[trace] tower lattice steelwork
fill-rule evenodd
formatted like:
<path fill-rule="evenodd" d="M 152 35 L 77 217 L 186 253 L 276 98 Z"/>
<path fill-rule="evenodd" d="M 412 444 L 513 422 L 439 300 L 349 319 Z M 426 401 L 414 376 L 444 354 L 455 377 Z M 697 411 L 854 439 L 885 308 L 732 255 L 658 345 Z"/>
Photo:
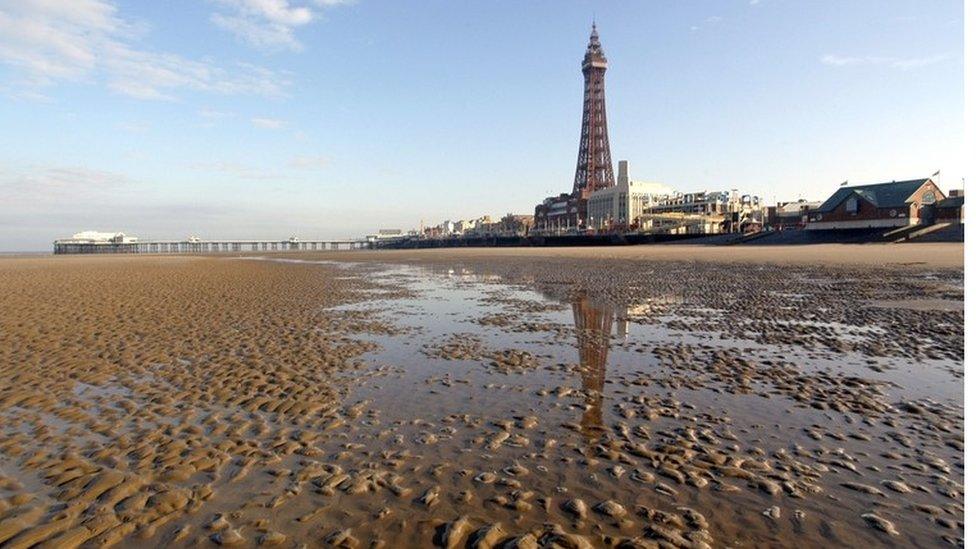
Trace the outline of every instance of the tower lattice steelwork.
<path fill-rule="evenodd" d="M 590 37 L 590 41 L 582 63 L 585 84 L 581 134 L 578 159 L 573 190 L 573 195 L 584 200 L 594 191 L 614 185 L 614 176 L 609 143 L 605 102 L 605 75 L 608 65 L 599 40 L 598 33 L 594 22 Z"/>

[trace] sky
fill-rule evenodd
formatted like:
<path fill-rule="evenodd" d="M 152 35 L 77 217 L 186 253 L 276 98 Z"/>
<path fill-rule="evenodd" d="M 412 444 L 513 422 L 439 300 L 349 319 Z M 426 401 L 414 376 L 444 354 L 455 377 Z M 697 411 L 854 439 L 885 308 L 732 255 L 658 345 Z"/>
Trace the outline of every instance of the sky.
<path fill-rule="evenodd" d="M 84 230 L 121 231 L 143 238 L 339 238 L 489 214 L 528 213 L 546 196 L 571 191 L 580 131 L 583 83 L 580 66 L 594 18 L 609 62 L 606 90 L 612 160 L 629 160 L 631 177 L 684 191 L 736 189 L 774 201 L 827 198 L 841 182 L 867 183 L 924 177 L 940 170 L 943 190 L 960 187 L 963 176 L 963 4 L 960 0 L 829 0 L 493 1 L 419 0 L 0 0 L 0 251 L 50 250 L 52 240 Z"/>

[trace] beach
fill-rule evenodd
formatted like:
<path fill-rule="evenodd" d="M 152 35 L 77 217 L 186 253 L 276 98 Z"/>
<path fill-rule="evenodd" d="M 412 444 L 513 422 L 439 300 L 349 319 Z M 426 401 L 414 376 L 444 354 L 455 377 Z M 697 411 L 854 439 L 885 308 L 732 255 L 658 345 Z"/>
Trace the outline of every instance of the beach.
<path fill-rule="evenodd" d="M 672 245 L 587 248 L 501 248 L 295 253 L 261 256 L 0 257 L 0 542 L 4 547 L 159 546 L 517 547 L 920 546 L 963 545 L 963 324 L 962 243 L 897 245 L 707 246 Z"/>

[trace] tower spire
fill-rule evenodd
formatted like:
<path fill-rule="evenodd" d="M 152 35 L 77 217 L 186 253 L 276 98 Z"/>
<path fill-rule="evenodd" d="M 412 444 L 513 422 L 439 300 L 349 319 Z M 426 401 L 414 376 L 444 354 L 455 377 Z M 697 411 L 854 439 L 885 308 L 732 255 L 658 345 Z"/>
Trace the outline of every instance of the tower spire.
<path fill-rule="evenodd" d="M 590 58 L 600 59 L 604 64 L 606 61 L 599 38 L 599 34 L 594 20 L 592 24 L 590 39 L 587 49 L 586 56 L 584 60 L 584 65 L 586 64 L 586 60 Z"/>

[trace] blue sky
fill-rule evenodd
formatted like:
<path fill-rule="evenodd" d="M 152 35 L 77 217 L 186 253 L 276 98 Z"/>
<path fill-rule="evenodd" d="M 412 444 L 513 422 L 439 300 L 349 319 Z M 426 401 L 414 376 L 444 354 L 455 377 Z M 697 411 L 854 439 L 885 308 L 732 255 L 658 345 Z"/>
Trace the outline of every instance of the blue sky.
<path fill-rule="evenodd" d="M 585 1 L 177 0 L 158 2 L 109 0 L 0 0 L 0 250 L 47 250 L 52 240 L 82 230 L 121 230 L 145 238 L 342 237 L 484 214 L 529 213 L 544 196 L 572 189 L 582 101 L 581 61 L 594 15 L 608 59 L 607 102 L 613 160 L 629 159 L 633 177 L 687 190 L 735 188 L 764 196 L 765 201 L 826 198 L 842 180 L 860 183 L 926 176 L 941 168 L 943 188 L 957 188 L 963 175 L 962 1 L 801 1 L 773 0 L 589 2 Z"/>

